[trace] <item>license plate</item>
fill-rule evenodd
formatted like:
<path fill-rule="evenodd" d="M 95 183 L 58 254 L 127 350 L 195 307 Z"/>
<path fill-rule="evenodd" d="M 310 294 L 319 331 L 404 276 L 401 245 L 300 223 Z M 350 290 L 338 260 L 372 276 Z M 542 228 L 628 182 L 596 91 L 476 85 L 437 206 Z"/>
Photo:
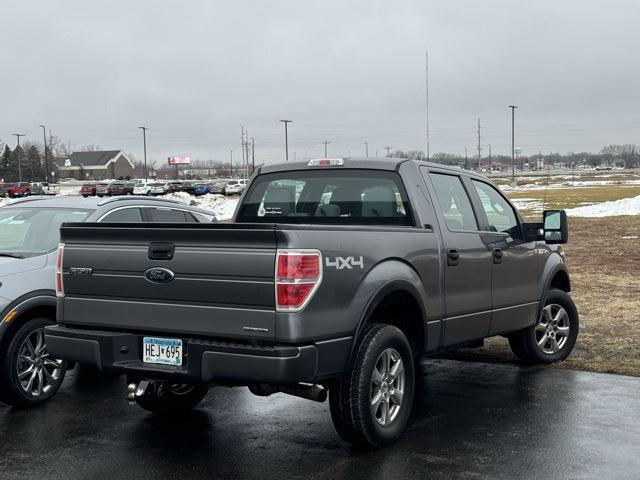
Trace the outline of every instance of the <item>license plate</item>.
<path fill-rule="evenodd" d="M 183 353 L 182 348 L 182 340 L 178 339 L 173 339 L 149 337 L 143 337 L 143 362 L 150 363 L 181 366 Z"/>

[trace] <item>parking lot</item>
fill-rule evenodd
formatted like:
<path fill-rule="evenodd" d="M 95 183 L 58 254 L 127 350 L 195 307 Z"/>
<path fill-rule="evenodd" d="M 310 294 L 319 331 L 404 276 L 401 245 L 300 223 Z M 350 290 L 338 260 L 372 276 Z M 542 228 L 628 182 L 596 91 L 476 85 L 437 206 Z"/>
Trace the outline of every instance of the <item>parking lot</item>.
<path fill-rule="evenodd" d="M 636 449 L 640 435 L 640 400 L 637 395 L 640 384 L 639 378 L 548 368 L 523 368 L 516 365 L 498 365 L 441 360 L 423 361 L 420 391 L 407 432 L 399 442 L 382 453 L 354 451 L 335 434 L 326 404 L 313 403 L 280 394 L 266 398 L 253 397 L 246 389 L 213 388 L 200 407 L 183 418 L 156 418 L 139 408 L 126 404 L 124 377 L 103 377 L 85 369 L 71 372 L 59 394 L 50 403 L 29 412 L 0 406 L 0 468 L 3 480 L 31 478 L 133 478 L 138 479 L 179 478 L 395 478 L 637 478 L 640 464 Z"/>

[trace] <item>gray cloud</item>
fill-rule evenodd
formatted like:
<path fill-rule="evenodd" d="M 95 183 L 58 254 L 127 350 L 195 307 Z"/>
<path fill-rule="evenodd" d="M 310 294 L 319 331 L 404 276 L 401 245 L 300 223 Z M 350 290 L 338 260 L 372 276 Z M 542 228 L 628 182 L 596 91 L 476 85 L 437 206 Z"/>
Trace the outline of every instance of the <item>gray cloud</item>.
<path fill-rule="evenodd" d="M 230 149 L 240 152 L 240 125 L 245 125 L 256 140 L 258 159 L 271 162 L 283 159 L 282 118 L 290 118 L 290 152 L 300 157 L 322 155 L 322 140 L 329 140 L 329 155 L 363 154 L 365 140 L 371 153 L 383 154 L 386 144 L 399 149 L 424 149 L 425 110 L 424 85 L 424 50 L 430 51 L 432 151 L 472 152 L 475 147 L 475 118 L 482 117 L 484 149 L 491 142 L 494 153 L 508 153 L 510 142 L 509 103 L 517 105 L 518 142 L 526 152 L 597 150 L 604 143 L 640 142 L 639 67 L 638 63 L 640 3 L 631 0 L 605 1 L 258 1 L 229 2 L 213 1 L 15 1 L 3 2 L 3 21 L 0 27 L 0 110 L 0 139 L 12 143 L 11 133 L 21 131 L 37 142 L 41 135 L 38 125 L 44 122 L 54 133 L 78 145 L 94 143 L 106 148 L 123 148 L 141 157 L 141 140 L 137 125 L 147 125 L 150 157 L 161 162 L 169 154 L 187 153 L 196 158 L 228 159 Z"/>

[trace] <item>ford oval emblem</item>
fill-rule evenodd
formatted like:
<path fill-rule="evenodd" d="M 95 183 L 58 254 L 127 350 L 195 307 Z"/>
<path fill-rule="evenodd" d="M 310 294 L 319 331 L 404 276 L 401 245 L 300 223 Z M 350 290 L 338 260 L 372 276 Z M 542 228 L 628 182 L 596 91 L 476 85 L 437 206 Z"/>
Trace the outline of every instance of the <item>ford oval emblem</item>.
<path fill-rule="evenodd" d="M 156 283 L 167 283 L 172 281 L 176 277 L 172 271 L 165 268 L 157 267 L 153 267 L 148 269 L 144 272 L 144 276 L 148 281 Z"/>

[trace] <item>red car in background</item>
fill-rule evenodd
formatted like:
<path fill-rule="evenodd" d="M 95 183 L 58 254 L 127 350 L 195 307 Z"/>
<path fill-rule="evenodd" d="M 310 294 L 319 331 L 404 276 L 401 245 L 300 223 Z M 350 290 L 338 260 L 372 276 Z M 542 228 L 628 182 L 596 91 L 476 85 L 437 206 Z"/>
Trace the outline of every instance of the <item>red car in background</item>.
<path fill-rule="evenodd" d="M 96 194 L 96 188 L 97 184 L 95 183 L 83 183 L 80 192 L 81 195 L 86 198 L 90 196 L 95 196 Z"/>
<path fill-rule="evenodd" d="M 11 198 L 22 197 L 27 197 L 30 193 L 30 184 L 27 182 L 18 182 L 20 183 L 15 183 L 7 188 L 6 189 L 6 195 Z"/>

